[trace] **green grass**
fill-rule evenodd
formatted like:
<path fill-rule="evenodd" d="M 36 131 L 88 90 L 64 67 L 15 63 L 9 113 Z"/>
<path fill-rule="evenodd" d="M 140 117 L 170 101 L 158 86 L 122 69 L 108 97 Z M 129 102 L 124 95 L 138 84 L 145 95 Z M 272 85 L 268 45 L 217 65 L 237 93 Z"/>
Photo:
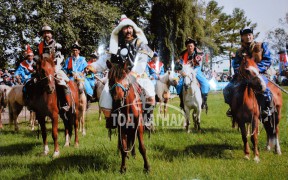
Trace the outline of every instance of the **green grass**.
<path fill-rule="evenodd" d="M 80 144 L 79 148 L 69 147 L 63 147 L 64 143 L 64 134 L 62 120 L 59 124 L 59 132 L 60 158 L 52 159 L 53 145 L 53 141 L 51 135 L 51 123 L 47 123 L 48 130 L 48 139 L 50 151 L 48 156 L 42 156 L 43 149 L 42 140 L 37 138 L 37 131 L 31 132 L 27 122 L 22 122 L 18 133 L 14 132 L 12 127 L 5 125 L 5 129 L 0 131 L 0 179 L 118 179 L 212 179 L 287 179 L 288 175 L 288 134 L 287 130 L 288 122 L 288 116 L 287 112 L 288 104 L 288 95 L 283 94 L 284 104 L 282 118 L 280 124 L 280 142 L 282 150 L 281 156 L 265 151 L 266 135 L 262 125 L 260 128 L 261 132 L 259 137 L 260 161 L 258 164 L 253 161 L 253 153 L 251 153 L 251 160 L 244 159 L 242 138 L 239 131 L 231 128 L 231 120 L 224 115 L 228 107 L 224 102 L 222 93 L 210 93 L 208 98 L 209 110 L 207 115 L 202 111 L 201 123 L 202 133 L 193 131 L 189 134 L 184 131 L 182 127 L 157 127 L 157 131 L 148 138 L 148 133 L 145 134 L 145 143 L 149 162 L 152 170 L 147 174 L 143 172 L 143 161 L 138 149 L 136 159 L 130 157 L 127 161 L 127 171 L 124 175 L 119 173 L 121 157 L 117 149 L 117 135 L 112 135 L 112 141 L 109 140 L 107 131 L 105 128 L 105 122 L 97 120 L 98 112 L 92 112 L 88 114 L 87 121 L 87 136 L 80 135 Z M 175 98 L 169 103 L 178 107 L 179 102 L 179 98 Z M 173 109 L 169 109 L 169 113 L 176 113 Z"/>

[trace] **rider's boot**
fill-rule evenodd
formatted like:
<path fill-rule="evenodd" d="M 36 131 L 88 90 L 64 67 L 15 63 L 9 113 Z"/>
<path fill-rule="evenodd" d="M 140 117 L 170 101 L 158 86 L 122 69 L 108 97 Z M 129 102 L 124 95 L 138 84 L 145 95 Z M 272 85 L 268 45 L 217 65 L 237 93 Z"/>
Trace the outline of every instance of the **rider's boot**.
<path fill-rule="evenodd" d="M 232 113 L 231 108 L 229 108 L 226 113 L 227 118 L 228 117 L 232 117 Z"/>
<path fill-rule="evenodd" d="M 272 95 L 271 97 L 267 96 L 266 98 L 264 95 L 264 97 L 261 104 L 261 115 L 265 117 L 267 116 L 271 116 L 272 114 L 272 110 L 274 105 L 273 102 Z"/>
<path fill-rule="evenodd" d="M 62 105 L 61 110 L 64 110 L 65 112 L 69 111 L 71 103 L 71 93 L 69 87 L 66 85 L 67 86 L 63 86 L 65 97 L 65 102 L 63 106 Z"/>
<path fill-rule="evenodd" d="M 208 95 L 208 93 L 204 93 L 206 94 L 201 94 L 202 96 L 202 103 L 201 107 L 202 109 L 206 109 L 207 108 L 208 109 L 207 101 Z"/>

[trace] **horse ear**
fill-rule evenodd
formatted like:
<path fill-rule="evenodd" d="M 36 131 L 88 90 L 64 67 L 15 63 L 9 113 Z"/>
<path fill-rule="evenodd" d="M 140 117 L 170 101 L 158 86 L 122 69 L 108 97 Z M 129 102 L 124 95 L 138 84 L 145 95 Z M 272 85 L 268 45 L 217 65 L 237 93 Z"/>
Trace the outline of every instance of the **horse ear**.
<path fill-rule="evenodd" d="M 106 62 L 106 64 L 109 70 L 110 69 L 111 69 L 113 65 L 112 64 L 108 59 Z"/>

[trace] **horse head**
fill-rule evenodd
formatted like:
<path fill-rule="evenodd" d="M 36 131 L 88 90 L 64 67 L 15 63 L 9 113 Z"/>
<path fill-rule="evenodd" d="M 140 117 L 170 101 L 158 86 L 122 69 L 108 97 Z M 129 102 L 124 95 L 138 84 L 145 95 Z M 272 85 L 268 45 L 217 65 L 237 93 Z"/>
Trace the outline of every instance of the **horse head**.
<path fill-rule="evenodd" d="M 78 91 L 79 89 L 79 94 L 82 94 L 84 91 L 84 86 L 85 78 L 81 77 L 82 76 L 78 74 L 74 74 L 74 77 L 73 75 L 76 85 L 77 83 Z"/>
<path fill-rule="evenodd" d="M 113 64 L 111 68 L 110 69 L 108 76 L 109 82 L 109 87 L 111 95 L 114 101 L 120 101 L 124 99 L 127 95 L 127 93 L 129 89 L 129 83 L 127 78 L 128 70 L 127 63 L 123 64 Z"/>
<path fill-rule="evenodd" d="M 42 56 L 37 63 L 37 71 L 40 83 L 44 86 L 46 86 L 45 88 L 46 92 L 50 94 L 54 92 L 56 88 L 55 85 L 54 73 L 55 73 L 54 55 L 52 53 L 48 56 Z"/>
<path fill-rule="evenodd" d="M 183 65 L 183 70 L 182 70 L 183 72 L 182 73 L 184 77 L 184 85 L 188 87 L 190 87 L 192 83 L 196 83 L 197 81 L 196 77 L 196 73 L 193 68 L 190 64 L 185 64 L 187 65 Z"/>
<path fill-rule="evenodd" d="M 240 80 L 245 81 L 245 83 L 249 84 L 252 88 L 253 89 L 258 92 L 264 92 L 266 88 L 266 84 L 260 74 L 256 63 L 253 58 L 250 58 L 246 55 L 244 55 L 239 68 L 239 72 L 240 76 L 239 75 Z"/>

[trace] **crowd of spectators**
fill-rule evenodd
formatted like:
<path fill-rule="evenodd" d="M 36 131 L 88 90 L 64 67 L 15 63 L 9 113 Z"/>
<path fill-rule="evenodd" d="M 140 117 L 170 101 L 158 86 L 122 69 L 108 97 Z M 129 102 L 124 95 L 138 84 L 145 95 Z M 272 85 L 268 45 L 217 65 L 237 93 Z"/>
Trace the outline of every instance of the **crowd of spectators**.
<path fill-rule="evenodd" d="M 21 84 L 21 80 L 19 77 L 15 77 L 14 75 L 15 71 L 14 69 L 7 70 L 9 69 L 0 69 L 0 85 L 14 86 L 15 85 Z"/>

